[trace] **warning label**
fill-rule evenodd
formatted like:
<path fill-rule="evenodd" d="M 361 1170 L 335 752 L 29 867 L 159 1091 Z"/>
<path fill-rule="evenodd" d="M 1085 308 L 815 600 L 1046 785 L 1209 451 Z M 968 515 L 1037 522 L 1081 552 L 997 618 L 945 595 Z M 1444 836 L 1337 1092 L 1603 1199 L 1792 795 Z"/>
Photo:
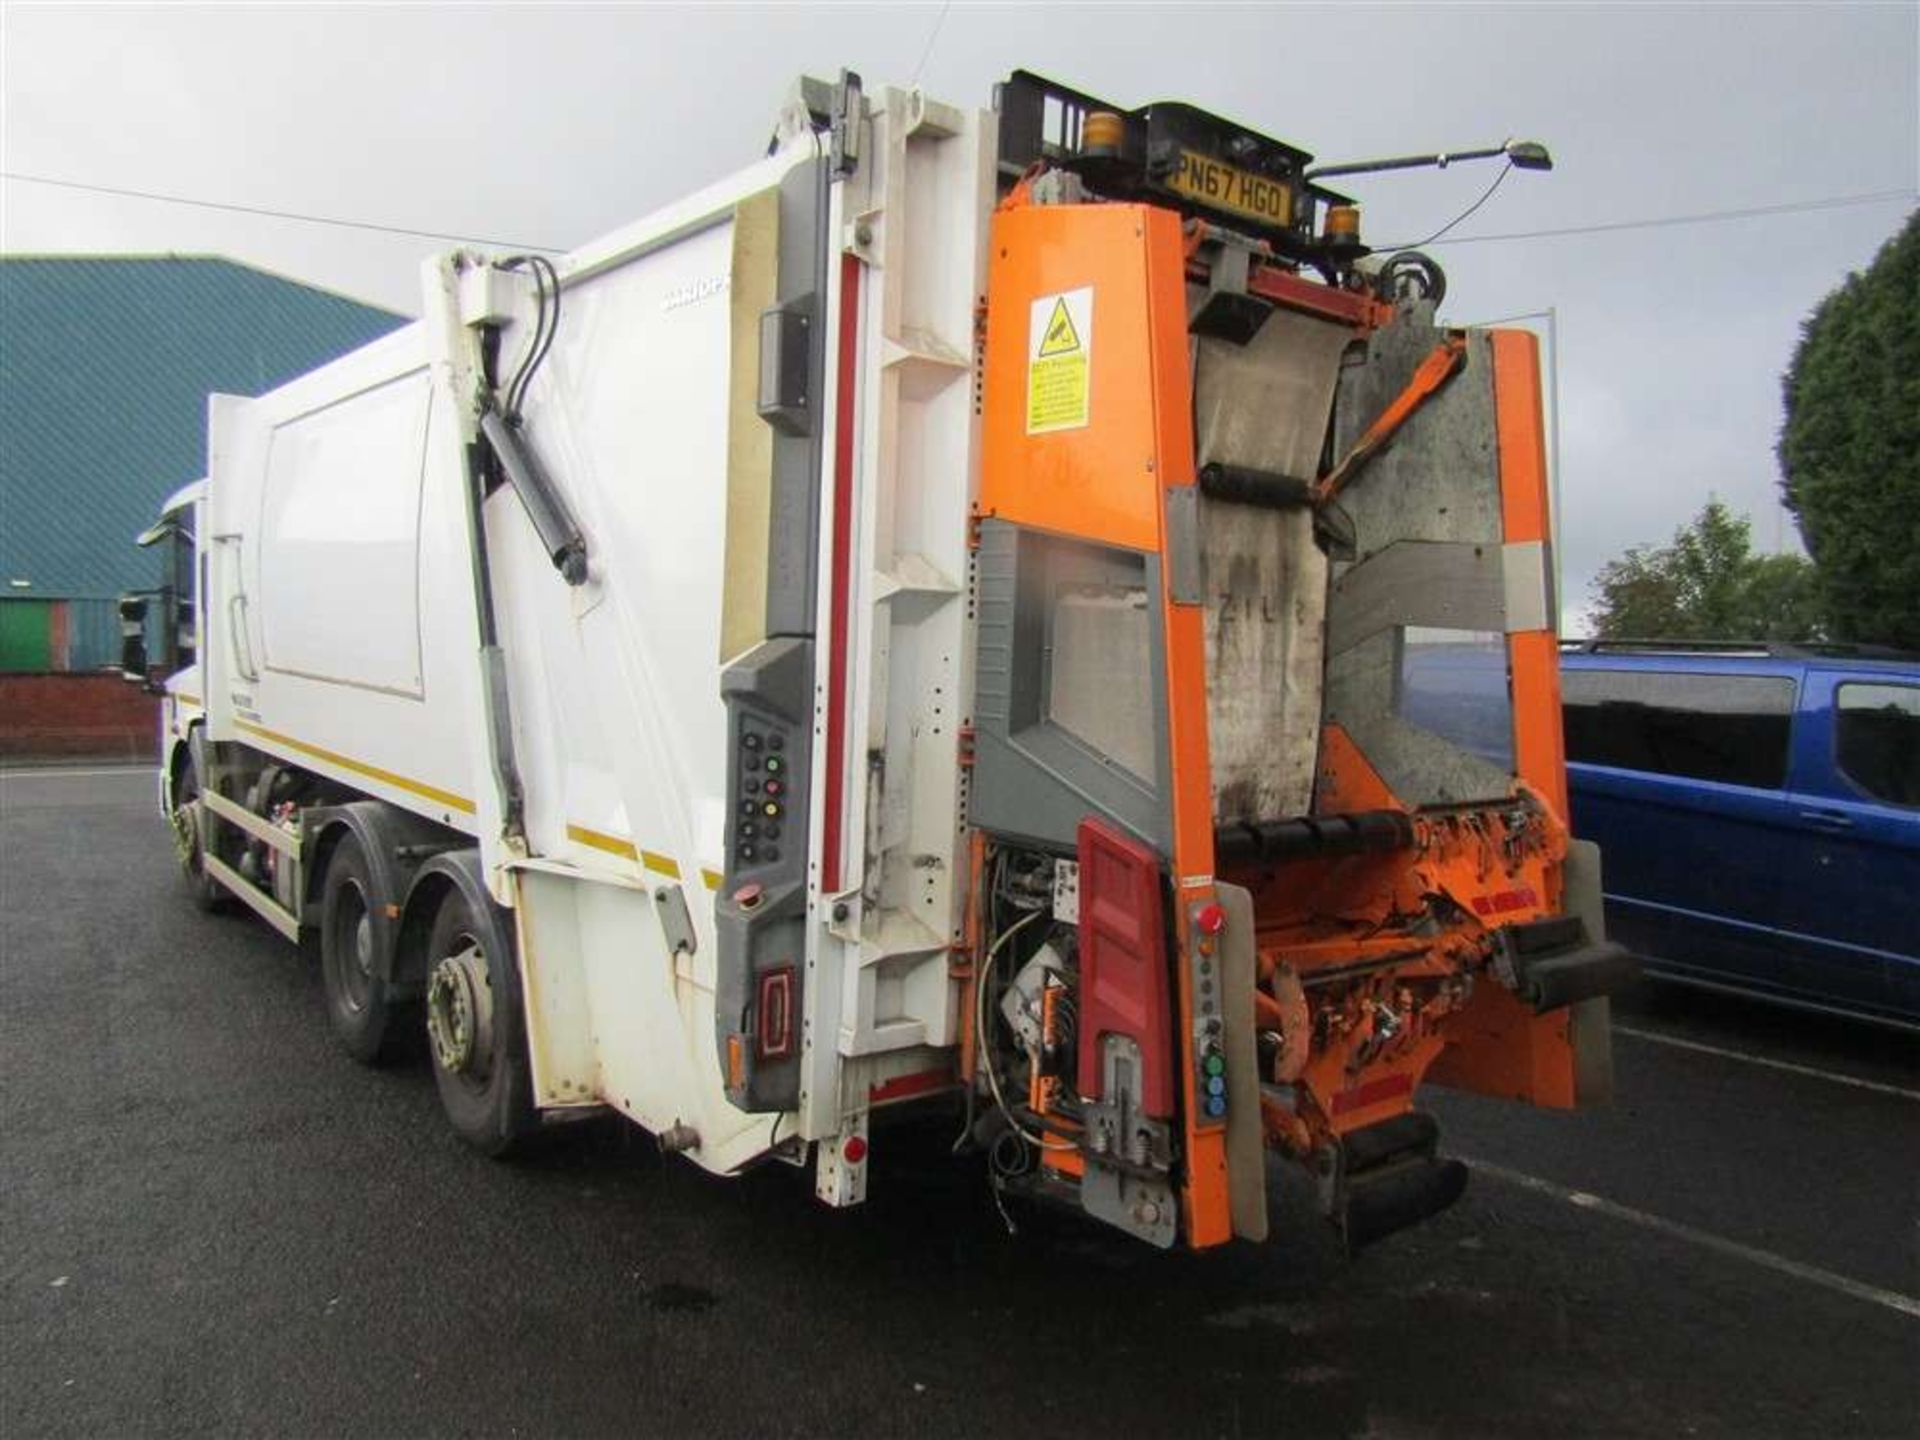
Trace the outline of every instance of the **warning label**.
<path fill-rule="evenodd" d="M 1031 303 L 1026 431 L 1031 435 L 1084 427 L 1089 423 L 1090 360 L 1092 341 L 1092 287 L 1035 298 Z"/>

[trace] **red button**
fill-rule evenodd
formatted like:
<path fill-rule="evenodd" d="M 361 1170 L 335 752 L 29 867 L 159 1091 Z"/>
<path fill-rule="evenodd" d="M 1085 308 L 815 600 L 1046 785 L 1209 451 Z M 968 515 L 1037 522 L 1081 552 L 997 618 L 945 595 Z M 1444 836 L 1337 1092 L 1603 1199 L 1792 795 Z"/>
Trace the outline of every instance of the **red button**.
<path fill-rule="evenodd" d="M 1216 936 L 1224 930 L 1226 923 L 1226 914 L 1223 907 L 1216 902 L 1205 905 L 1195 914 L 1195 926 L 1205 935 Z"/>
<path fill-rule="evenodd" d="M 734 901 L 741 909 L 753 909 L 762 901 L 763 887 L 757 883 L 749 883 L 738 888 L 733 894 Z"/>

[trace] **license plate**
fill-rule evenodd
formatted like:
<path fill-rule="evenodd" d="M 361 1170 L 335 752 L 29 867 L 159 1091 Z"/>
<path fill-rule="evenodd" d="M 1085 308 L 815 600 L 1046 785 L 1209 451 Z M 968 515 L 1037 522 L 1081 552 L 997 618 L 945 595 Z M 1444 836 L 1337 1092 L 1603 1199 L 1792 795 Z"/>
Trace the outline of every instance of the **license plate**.
<path fill-rule="evenodd" d="M 1247 172 L 1213 159 L 1182 150 L 1170 181 L 1171 189 L 1196 201 L 1269 225 L 1286 226 L 1292 221 L 1292 194 L 1288 185 Z"/>

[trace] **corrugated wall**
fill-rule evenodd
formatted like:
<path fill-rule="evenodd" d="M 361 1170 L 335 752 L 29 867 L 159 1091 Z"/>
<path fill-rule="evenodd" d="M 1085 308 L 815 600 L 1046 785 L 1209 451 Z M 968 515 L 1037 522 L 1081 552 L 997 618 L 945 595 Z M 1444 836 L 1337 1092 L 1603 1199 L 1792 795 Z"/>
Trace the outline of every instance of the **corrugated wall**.
<path fill-rule="evenodd" d="M 0 597 L 0 673 L 79 672 L 118 667 L 121 653 L 117 598 L 91 597 L 51 600 L 41 597 Z"/>

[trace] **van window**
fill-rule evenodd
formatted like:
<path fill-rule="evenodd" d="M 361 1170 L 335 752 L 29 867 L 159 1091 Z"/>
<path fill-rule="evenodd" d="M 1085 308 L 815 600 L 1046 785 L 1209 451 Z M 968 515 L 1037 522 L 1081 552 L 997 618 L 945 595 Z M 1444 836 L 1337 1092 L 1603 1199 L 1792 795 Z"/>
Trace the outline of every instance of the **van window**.
<path fill-rule="evenodd" d="M 1568 760 L 1760 788 L 1781 789 L 1786 777 L 1796 684 L 1788 677 L 1658 671 L 1568 669 L 1561 677 Z"/>
<path fill-rule="evenodd" d="M 1835 757 L 1839 767 L 1854 784 L 1876 799 L 1907 807 L 1920 807 L 1920 687 L 1870 683 L 1843 683 L 1837 689 Z"/>

